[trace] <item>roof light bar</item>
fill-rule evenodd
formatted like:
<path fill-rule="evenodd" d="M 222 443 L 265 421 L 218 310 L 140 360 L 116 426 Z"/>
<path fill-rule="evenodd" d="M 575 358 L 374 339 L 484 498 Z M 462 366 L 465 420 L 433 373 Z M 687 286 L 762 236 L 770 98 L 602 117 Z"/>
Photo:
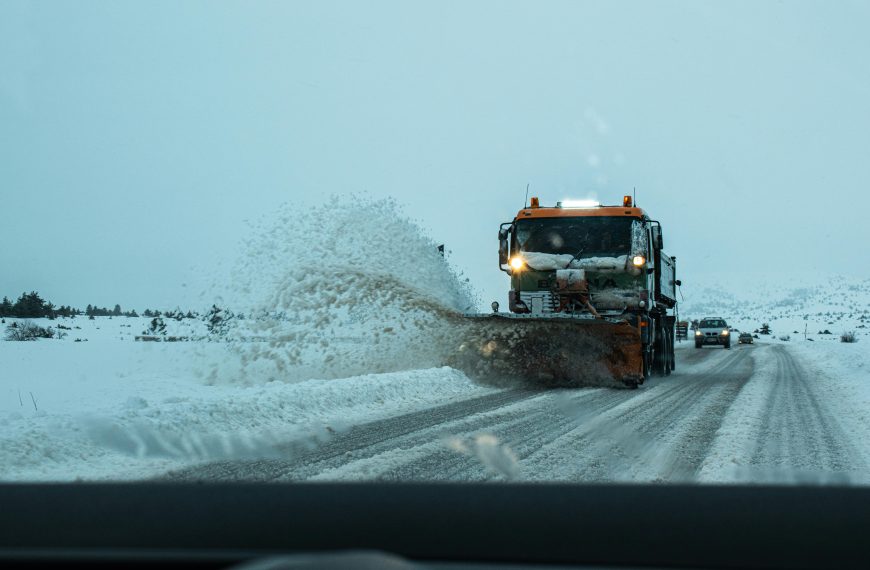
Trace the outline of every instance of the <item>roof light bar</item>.
<path fill-rule="evenodd" d="M 593 208 L 598 207 L 602 204 L 596 200 L 564 200 L 556 203 L 557 208 L 575 209 L 582 208 Z"/>

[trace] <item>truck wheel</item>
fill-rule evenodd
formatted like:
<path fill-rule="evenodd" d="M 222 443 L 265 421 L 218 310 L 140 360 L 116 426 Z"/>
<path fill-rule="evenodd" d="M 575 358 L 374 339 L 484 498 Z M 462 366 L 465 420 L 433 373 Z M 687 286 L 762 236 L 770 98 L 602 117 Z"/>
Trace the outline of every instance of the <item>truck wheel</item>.
<path fill-rule="evenodd" d="M 642 357 L 643 367 L 642 373 L 643 375 L 643 379 L 649 378 L 651 374 L 651 355 L 649 349 L 643 353 Z"/>
<path fill-rule="evenodd" d="M 664 351 L 662 362 L 665 366 L 665 376 L 671 376 L 671 363 L 674 359 L 674 342 L 669 334 L 665 334 L 662 344 Z"/>
<path fill-rule="evenodd" d="M 666 339 L 661 328 L 657 328 L 656 331 L 657 335 L 657 339 L 654 346 L 652 361 L 652 372 L 658 376 L 664 376 L 667 367 L 666 360 Z"/>

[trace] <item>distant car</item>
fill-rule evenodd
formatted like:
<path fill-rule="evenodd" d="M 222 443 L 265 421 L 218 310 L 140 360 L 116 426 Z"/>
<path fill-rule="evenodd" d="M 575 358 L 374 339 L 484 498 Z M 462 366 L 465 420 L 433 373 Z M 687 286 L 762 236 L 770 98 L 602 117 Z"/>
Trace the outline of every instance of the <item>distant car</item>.
<path fill-rule="evenodd" d="M 754 340 L 752 334 L 747 332 L 744 332 L 739 335 L 738 340 L 738 344 L 753 344 Z"/>
<path fill-rule="evenodd" d="M 722 345 L 725 349 L 730 349 L 731 343 L 730 330 L 725 320 L 719 317 L 708 317 L 701 320 L 698 327 L 695 332 L 695 348 L 699 349 L 708 344 Z"/>

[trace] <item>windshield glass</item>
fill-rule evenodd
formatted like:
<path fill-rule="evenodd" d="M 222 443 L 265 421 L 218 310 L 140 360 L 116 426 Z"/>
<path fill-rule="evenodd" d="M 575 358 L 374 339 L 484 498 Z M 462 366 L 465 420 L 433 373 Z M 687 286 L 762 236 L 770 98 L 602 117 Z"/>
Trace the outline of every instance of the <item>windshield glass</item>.
<path fill-rule="evenodd" d="M 870 483 L 870 267 L 857 254 L 868 241 L 870 117 L 870 2 L 524 1 L 264 0 L 0 0 L 0 481 L 487 481 L 595 483 Z M 516 215 L 533 204 L 552 218 Z"/>
<path fill-rule="evenodd" d="M 582 252 L 578 257 L 594 257 L 603 256 L 614 257 L 628 254 L 631 247 L 632 217 L 587 216 L 583 217 L 527 219 L 516 222 L 516 246 L 519 251 L 575 255 Z"/>

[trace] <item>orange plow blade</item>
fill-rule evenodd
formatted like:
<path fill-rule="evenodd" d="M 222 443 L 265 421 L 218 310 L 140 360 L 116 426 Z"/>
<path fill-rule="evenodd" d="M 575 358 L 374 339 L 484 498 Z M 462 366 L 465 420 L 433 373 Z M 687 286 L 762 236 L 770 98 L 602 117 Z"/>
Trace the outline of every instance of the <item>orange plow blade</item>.
<path fill-rule="evenodd" d="M 546 384 L 563 385 L 616 386 L 623 385 L 635 386 L 643 380 L 643 360 L 640 335 L 637 328 L 622 320 L 585 318 L 568 315 L 538 316 L 491 314 L 487 315 L 467 315 L 462 324 L 463 333 L 459 338 L 459 345 L 450 364 L 474 378 L 491 379 L 522 379 Z"/>

